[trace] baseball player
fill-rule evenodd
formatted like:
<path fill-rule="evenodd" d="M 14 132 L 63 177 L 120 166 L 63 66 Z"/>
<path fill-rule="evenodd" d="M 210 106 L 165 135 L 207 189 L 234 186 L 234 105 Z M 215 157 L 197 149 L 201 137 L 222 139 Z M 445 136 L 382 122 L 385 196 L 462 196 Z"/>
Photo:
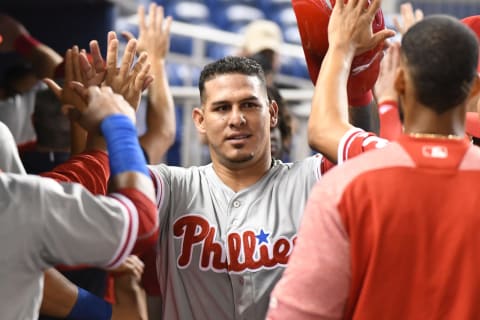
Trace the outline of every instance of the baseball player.
<path fill-rule="evenodd" d="M 480 93 L 480 80 L 477 74 L 478 42 L 474 34 L 454 17 L 437 15 L 429 17 L 413 26 L 403 37 L 395 86 L 404 110 L 404 134 L 395 142 L 380 150 L 373 151 L 334 169 L 312 190 L 296 246 L 287 269 L 273 294 L 268 319 L 474 319 L 478 317 L 479 276 L 475 257 L 480 248 L 478 209 L 480 202 L 475 191 L 480 175 L 480 151 L 465 138 L 465 111 L 470 98 Z M 354 55 L 374 40 L 369 24 L 373 16 L 373 9 L 364 10 L 367 0 L 336 3 L 328 29 L 330 46 L 320 71 L 318 88 L 325 85 L 332 93 L 320 101 L 332 106 L 345 105 L 349 65 Z M 378 6 L 380 1 L 373 0 L 371 6 Z"/>
<path fill-rule="evenodd" d="M 137 236 L 147 244 L 156 240 L 157 218 L 153 201 L 153 189 L 142 153 L 139 147 L 134 125 L 128 115 L 132 116 L 132 109 L 121 96 L 114 94 L 109 87 L 91 87 L 89 91 L 89 104 L 87 109 L 80 113 L 67 106 L 71 114 L 76 116 L 84 128 L 92 132 L 100 129 L 107 142 L 112 179 L 111 186 L 112 193 L 108 196 L 94 196 L 78 184 L 58 183 L 53 180 L 40 177 L 5 173 L 0 174 L 0 187 L 2 191 L 0 226 L 0 237 L 4 245 L 0 259 L 0 276 L 2 283 L 0 290 L 0 310 L 4 319 L 33 319 L 37 318 L 43 282 L 43 270 L 60 263 L 70 265 L 87 264 L 112 267 L 119 265 L 132 250 L 138 250 Z M 96 303 L 81 298 L 85 295 L 80 289 L 77 300 L 70 313 L 71 318 L 93 318 L 99 313 L 107 320 L 112 307 L 103 301 Z M 81 157 L 77 157 L 71 165 L 74 175 L 81 175 Z M 101 167 L 97 160 L 86 156 L 82 158 L 87 166 Z M 63 171 L 57 170 L 56 175 L 61 176 Z"/>
<path fill-rule="evenodd" d="M 202 106 L 193 110 L 193 118 L 198 131 L 207 137 L 212 163 L 201 167 L 181 168 L 162 165 L 150 167 L 157 193 L 157 203 L 160 221 L 160 236 L 157 254 L 156 276 L 158 280 L 159 312 L 164 319 L 263 319 L 266 314 L 271 290 L 282 274 L 294 245 L 305 202 L 312 186 L 330 166 L 326 159 L 319 154 L 298 162 L 286 164 L 272 158 L 270 151 L 270 129 L 277 124 L 277 102 L 268 100 L 264 75 L 260 66 L 252 60 L 240 57 L 226 57 L 206 66 L 200 76 L 199 87 Z M 340 154 L 348 154 L 348 142 L 339 143 Z M 152 293 L 151 283 L 155 280 L 147 279 L 146 283 Z"/>

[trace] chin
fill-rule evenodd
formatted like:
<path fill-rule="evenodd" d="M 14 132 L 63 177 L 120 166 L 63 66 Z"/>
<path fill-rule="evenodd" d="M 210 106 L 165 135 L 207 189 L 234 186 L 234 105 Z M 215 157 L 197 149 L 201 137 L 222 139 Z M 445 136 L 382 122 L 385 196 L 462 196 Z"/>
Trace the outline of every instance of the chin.
<path fill-rule="evenodd" d="M 232 163 L 245 163 L 250 161 L 254 158 L 253 154 L 249 154 L 251 155 L 240 156 L 228 158 L 228 160 Z"/>

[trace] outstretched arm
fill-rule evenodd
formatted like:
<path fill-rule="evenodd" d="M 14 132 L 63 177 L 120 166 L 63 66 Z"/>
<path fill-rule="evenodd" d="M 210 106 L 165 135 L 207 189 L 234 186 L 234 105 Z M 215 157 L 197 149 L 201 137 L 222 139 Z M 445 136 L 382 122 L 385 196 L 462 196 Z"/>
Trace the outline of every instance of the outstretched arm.
<path fill-rule="evenodd" d="M 170 28 L 172 20 L 171 17 L 164 18 L 164 8 L 153 3 L 149 6 L 148 23 L 145 18 L 145 10 L 143 6 L 139 6 L 138 12 L 139 26 L 138 52 L 147 52 L 151 65 L 151 71 L 155 81 L 149 86 L 146 119 L 147 130 L 140 138 L 141 145 L 148 155 L 150 163 L 154 164 L 160 161 L 174 141 L 176 126 L 173 98 L 169 87 L 165 64 L 170 42 Z M 124 33 L 124 36 L 128 39 L 134 38 L 130 33 Z"/>
<path fill-rule="evenodd" d="M 387 50 L 384 58 L 381 63 L 379 76 L 375 85 L 374 90 L 375 95 L 378 106 L 378 111 L 380 122 L 380 131 L 379 136 L 389 140 L 394 140 L 402 133 L 402 125 L 400 120 L 400 116 L 398 102 L 398 97 L 395 88 L 395 80 L 396 72 L 399 62 L 399 57 L 400 43 L 392 43 Z"/>
<path fill-rule="evenodd" d="M 347 116 L 348 105 L 347 84 L 351 65 L 354 57 L 376 47 L 394 34 L 392 30 L 382 30 L 373 35 L 371 25 L 376 12 L 380 6 L 380 0 L 373 0 L 365 11 L 368 0 L 350 1 L 346 4 L 341 1 L 337 1 L 331 15 L 328 27 L 329 48 L 323 60 L 315 88 L 308 128 L 309 143 L 312 148 L 320 152 L 333 162 L 337 162 L 338 147 L 341 139 L 353 126 L 348 123 Z"/>

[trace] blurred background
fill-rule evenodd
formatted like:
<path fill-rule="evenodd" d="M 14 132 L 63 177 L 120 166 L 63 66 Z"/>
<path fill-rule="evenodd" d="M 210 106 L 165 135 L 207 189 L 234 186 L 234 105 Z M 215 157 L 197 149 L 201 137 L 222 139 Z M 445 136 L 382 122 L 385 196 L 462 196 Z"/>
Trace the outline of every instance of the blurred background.
<path fill-rule="evenodd" d="M 280 51 L 280 69 L 276 79 L 277 83 L 286 88 L 281 91 L 297 123 L 293 144 L 291 160 L 301 159 L 312 152 L 306 144 L 305 122 L 308 116 L 313 87 L 306 68 L 295 17 L 290 0 L 159 0 L 154 2 L 164 6 L 167 15 L 173 16 L 170 53 L 168 57 L 168 72 L 176 106 L 177 124 L 177 141 L 165 160 L 170 164 L 187 166 L 202 163 L 202 151 L 194 128 L 191 122 L 191 109 L 198 104 L 198 91 L 196 87 L 200 70 L 208 62 L 230 54 L 237 54 L 242 42 L 245 26 L 254 20 L 265 19 L 275 21 L 280 27 L 283 38 L 283 44 Z M 106 36 L 108 31 L 113 30 L 118 32 L 126 30 L 138 35 L 136 11 L 139 4 L 148 5 L 149 1 L 136 0 L 0 0 L 0 11 L 8 14 L 24 24 L 34 37 L 61 53 L 74 44 L 78 44 L 82 48 L 88 48 L 88 42 L 93 39 L 97 39 L 102 49 L 106 49 Z M 480 0 L 415 0 L 411 2 L 415 8 L 422 9 L 425 15 L 436 13 L 450 14 L 459 18 L 480 13 Z M 393 28 L 393 17 L 398 15 L 400 4 L 405 1 L 384 0 L 382 6 L 387 27 Z M 12 54 L 0 54 L 0 82 L 6 69 L 20 58 Z M 142 131 L 142 114 L 139 114 L 139 131 Z"/>

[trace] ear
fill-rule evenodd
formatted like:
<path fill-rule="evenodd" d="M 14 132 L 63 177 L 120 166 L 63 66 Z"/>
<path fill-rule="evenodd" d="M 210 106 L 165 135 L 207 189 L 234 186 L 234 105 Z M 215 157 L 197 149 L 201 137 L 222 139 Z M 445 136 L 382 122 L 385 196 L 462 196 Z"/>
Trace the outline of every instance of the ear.
<path fill-rule="evenodd" d="M 277 126 L 278 120 L 278 106 L 275 100 L 271 100 L 271 101 L 269 104 L 270 122 L 270 127 L 273 128 Z"/>
<path fill-rule="evenodd" d="M 473 81 L 473 83 L 470 91 L 469 98 L 469 99 L 474 97 L 480 94 L 480 74 L 477 74 Z"/>
<path fill-rule="evenodd" d="M 394 87 L 397 92 L 399 96 L 403 96 L 405 94 L 406 82 L 406 76 L 405 71 L 403 67 L 399 67 L 396 71 L 394 83 Z"/>
<path fill-rule="evenodd" d="M 194 108 L 192 112 L 192 117 L 195 125 L 199 133 L 204 134 L 205 134 L 204 119 L 204 112 L 203 108 L 199 107 L 201 108 L 196 107 L 198 108 Z"/>

